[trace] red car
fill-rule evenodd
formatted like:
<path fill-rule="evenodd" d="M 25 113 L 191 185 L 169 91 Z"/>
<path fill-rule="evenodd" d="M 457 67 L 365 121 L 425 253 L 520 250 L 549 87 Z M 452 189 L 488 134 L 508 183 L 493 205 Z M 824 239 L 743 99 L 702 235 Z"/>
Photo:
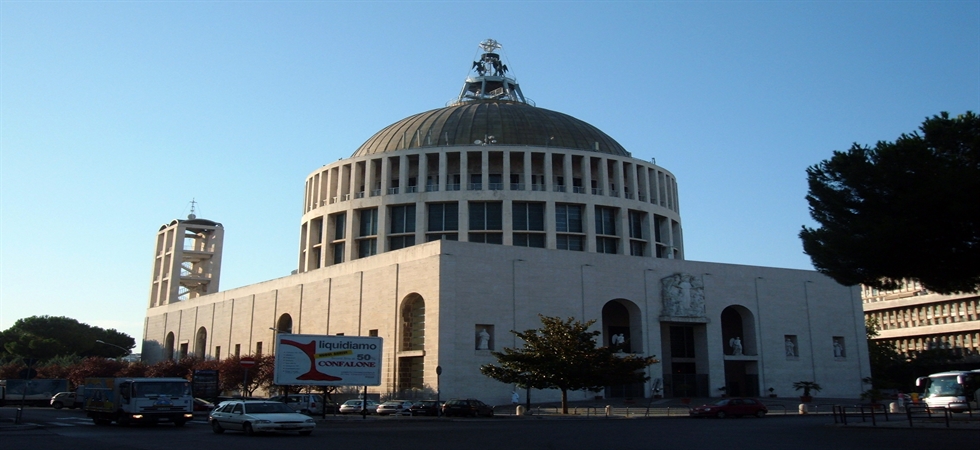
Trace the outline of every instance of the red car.
<path fill-rule="evenodd" d="M 713 417 L 722 418 L 730 416 L 740 417 L 741 416 L 755 416 L 761 418 L 765 416 L 768 411 L 767 407 L 756 399 L 748 398 L 730 398 L 720 400 L 712 404 L 703 405 L 692 408 L 690 412 L 690 417 Z"/>

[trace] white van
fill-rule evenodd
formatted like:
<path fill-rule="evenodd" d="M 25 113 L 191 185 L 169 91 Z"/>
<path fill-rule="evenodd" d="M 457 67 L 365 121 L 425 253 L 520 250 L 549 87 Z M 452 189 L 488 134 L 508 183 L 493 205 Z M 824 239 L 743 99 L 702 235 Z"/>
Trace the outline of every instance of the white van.
<path fill-rule="evenodd" d="M 923 398 L 927 406 L 938 408 L 947 408 L 952 411 L 963 412 L 980 408 L 980 369 L 971 371 L 954 371 L 938 373 L 916 379 L 916 386 L 925 388 Z"/>
<path fill-rule="evenodd" d="M 321 395 L 317 394 L 289 394 L 270 398 L 271 401 L 276 401 L 283 402 L 293 410 L 304 414 L 315 415 L 323 413 L 324 402 Z"/>

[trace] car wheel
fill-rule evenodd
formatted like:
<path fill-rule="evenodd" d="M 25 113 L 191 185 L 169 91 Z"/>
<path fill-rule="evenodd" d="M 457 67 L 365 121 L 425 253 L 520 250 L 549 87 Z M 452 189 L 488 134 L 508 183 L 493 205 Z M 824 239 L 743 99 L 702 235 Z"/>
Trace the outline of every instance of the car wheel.
<path fill-rule="evenodd" d="M 212 421 L 211 424 L 212 431 L 216 434 L 221 434 L 225 431 L 217 421 Z"/>
<path fill-rule="evenodd" d="M 243 429 L 244 433 L 248 436 L 252 436 L 254 435 L 254 431 L 251 425 L 251 424 L 247 422 L 243 424 Z"/>
<path fill-rule="evenodd" d="M 299 434 L 303 436 L 308 436 L 312 434 L 312 430 L 306 430 L 304 431 L 300 431 Z"/>
<path fill-rule="evenodd" d="M 759 418 L 763 418 L 766 414 L 766 412 L 762 410 L 760 410 L 756 412 L 755 416 Z"/>
<path fill-rule="evenodd" d="M 62 402 L 56 402 L 52 404 L 52 406 L 53 408 L 58 410 L 62 409 L 64 405 L 63 404 Z"/>
<path fill-rule="evenodd" d="M 722 419 L 726 417 L 726 413 L 723 411 L 719 411 L 716 415 L 716 416 L 718 419 Z"/>

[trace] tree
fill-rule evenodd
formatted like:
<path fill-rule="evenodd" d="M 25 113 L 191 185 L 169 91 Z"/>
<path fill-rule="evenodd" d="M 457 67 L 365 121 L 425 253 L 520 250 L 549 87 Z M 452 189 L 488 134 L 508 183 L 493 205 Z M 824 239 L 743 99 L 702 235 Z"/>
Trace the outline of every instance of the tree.
<path fill-rule="evenodd" d="M 809 189 L 807 197 L 811 216 L 821 226 L 815 229 L 804 226 L 800 234 L 805 253 L 809 255 L 816 269 L 845 285 L 861 284 L 882 289 L 896 289 L 903 280 L 917 280 L 928 290 L 945 294 L 980 290 L 980 140 L 980 118 L 971 111 L 952 119 L 944 112 L 924 121 L 920 128 L 922 133 L 903 134 L 894 142 L 878 142 L 873 149 L 855 144 L 847 152 L 835 151 L 833 157 L 807 169 Z"/>
<path fill-rule="evenodd" d="M 103 357 L 120 357 L 128 354 L 119 348 L 130 349 L 135 348 L 135 339 L 113 329 L 108 330 L 78 322 L 74 319 L 66 317 L 40 316 L 33 316 L 18 320 L 9 328 L 0 333 L 0 352 L 10 356 L 31 357 L 42 361 L 59 356 L 76 355 L 82 357 L 96 356 Z M 97 343 L 98 339 L 111 345 Z"/>
<path fill-rule="evenodd" d="M 270 355 L 251 355 L 257 363 L 248 370 L 248 385 L 241 395 L 248 397 L 259 387 L 270 388 L 273 382 L 274 356 Z M 237 356 L 231 356 L 221 361 L 218 367 L 220 388 L 224 391 L 242 391 L 246 370 L 240 365 L 241 358 Z"/>
<path fill-rule="evenodd" d="M 866 320 L 866 334 L 868 346 L 872 384 L 873 388 L 890 388 L 902 386 L 901 382 L 895 384 L 893 375 L 896 367 L 905 363 L 905 361 L 899 353 L 895 346 L 888 342 L 883 342 L 879 340 L 875 339 L 879 334 L 880 326 L 876 317 L 868 317 Z"/>
<path fill-rule="evenodd" d="M 644 357 L 631 354 L 617 354 L 607 347 L 597 347 L 595 339 L 601 332 L 588 330 L 595 320 L 583 323 L 570 318 L 566 320 L 539 315 L 543 326 L 539 329 L 530 329 L 523 332 L 510 331 L 525 342 L 522 349 L 504 348 L 502 352 L 491 352 L 500 365 L 488 364 L 481 366 L 481 372 L 486 376 L 505 383 L 540 389 L 560 389 L 563 415 L 568 413 L 567 394 L 568 390 L 582 390 L 599 391 L 606 386 L 643 382 L 649 378 L 640 370 L 658 361 L 653 357 Z"/>

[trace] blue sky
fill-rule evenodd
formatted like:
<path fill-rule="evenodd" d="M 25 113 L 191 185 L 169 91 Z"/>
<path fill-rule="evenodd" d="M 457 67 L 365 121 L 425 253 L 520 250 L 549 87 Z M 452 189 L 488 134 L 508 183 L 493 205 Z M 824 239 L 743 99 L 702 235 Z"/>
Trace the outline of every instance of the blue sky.
<path fill-rule="evenodd" d="M 856 142 L 871 145 L 915 130 L 928 115 L 980 111 L 980 1 L 733 2 L 207 2 L 22 2 L 0 1 L 0 330 L 31 315 L 63 315 L 140 338 L 149 289 L 154 236 L 160 225 L 187 215 L 191 198 L 197 199 L 199 216 L 224 223 L 226 233 L 221 286 L 223 290 L 288 275 L 296 266 L 304 179 L 319 166 L 347 157 L 376 131 L 408 115 L 440 107 L 457 95 L 482 40 L 493 37 L 504 45 L 502 54 L 525 94 L 541 107 L 562 112 L 598 126 L 640 159 L 653 159 L 678 177 L 687 260 L 812 269 L 797 236 L 802 225 L 813 225 L 807 210 L 805 169 Z"/>

